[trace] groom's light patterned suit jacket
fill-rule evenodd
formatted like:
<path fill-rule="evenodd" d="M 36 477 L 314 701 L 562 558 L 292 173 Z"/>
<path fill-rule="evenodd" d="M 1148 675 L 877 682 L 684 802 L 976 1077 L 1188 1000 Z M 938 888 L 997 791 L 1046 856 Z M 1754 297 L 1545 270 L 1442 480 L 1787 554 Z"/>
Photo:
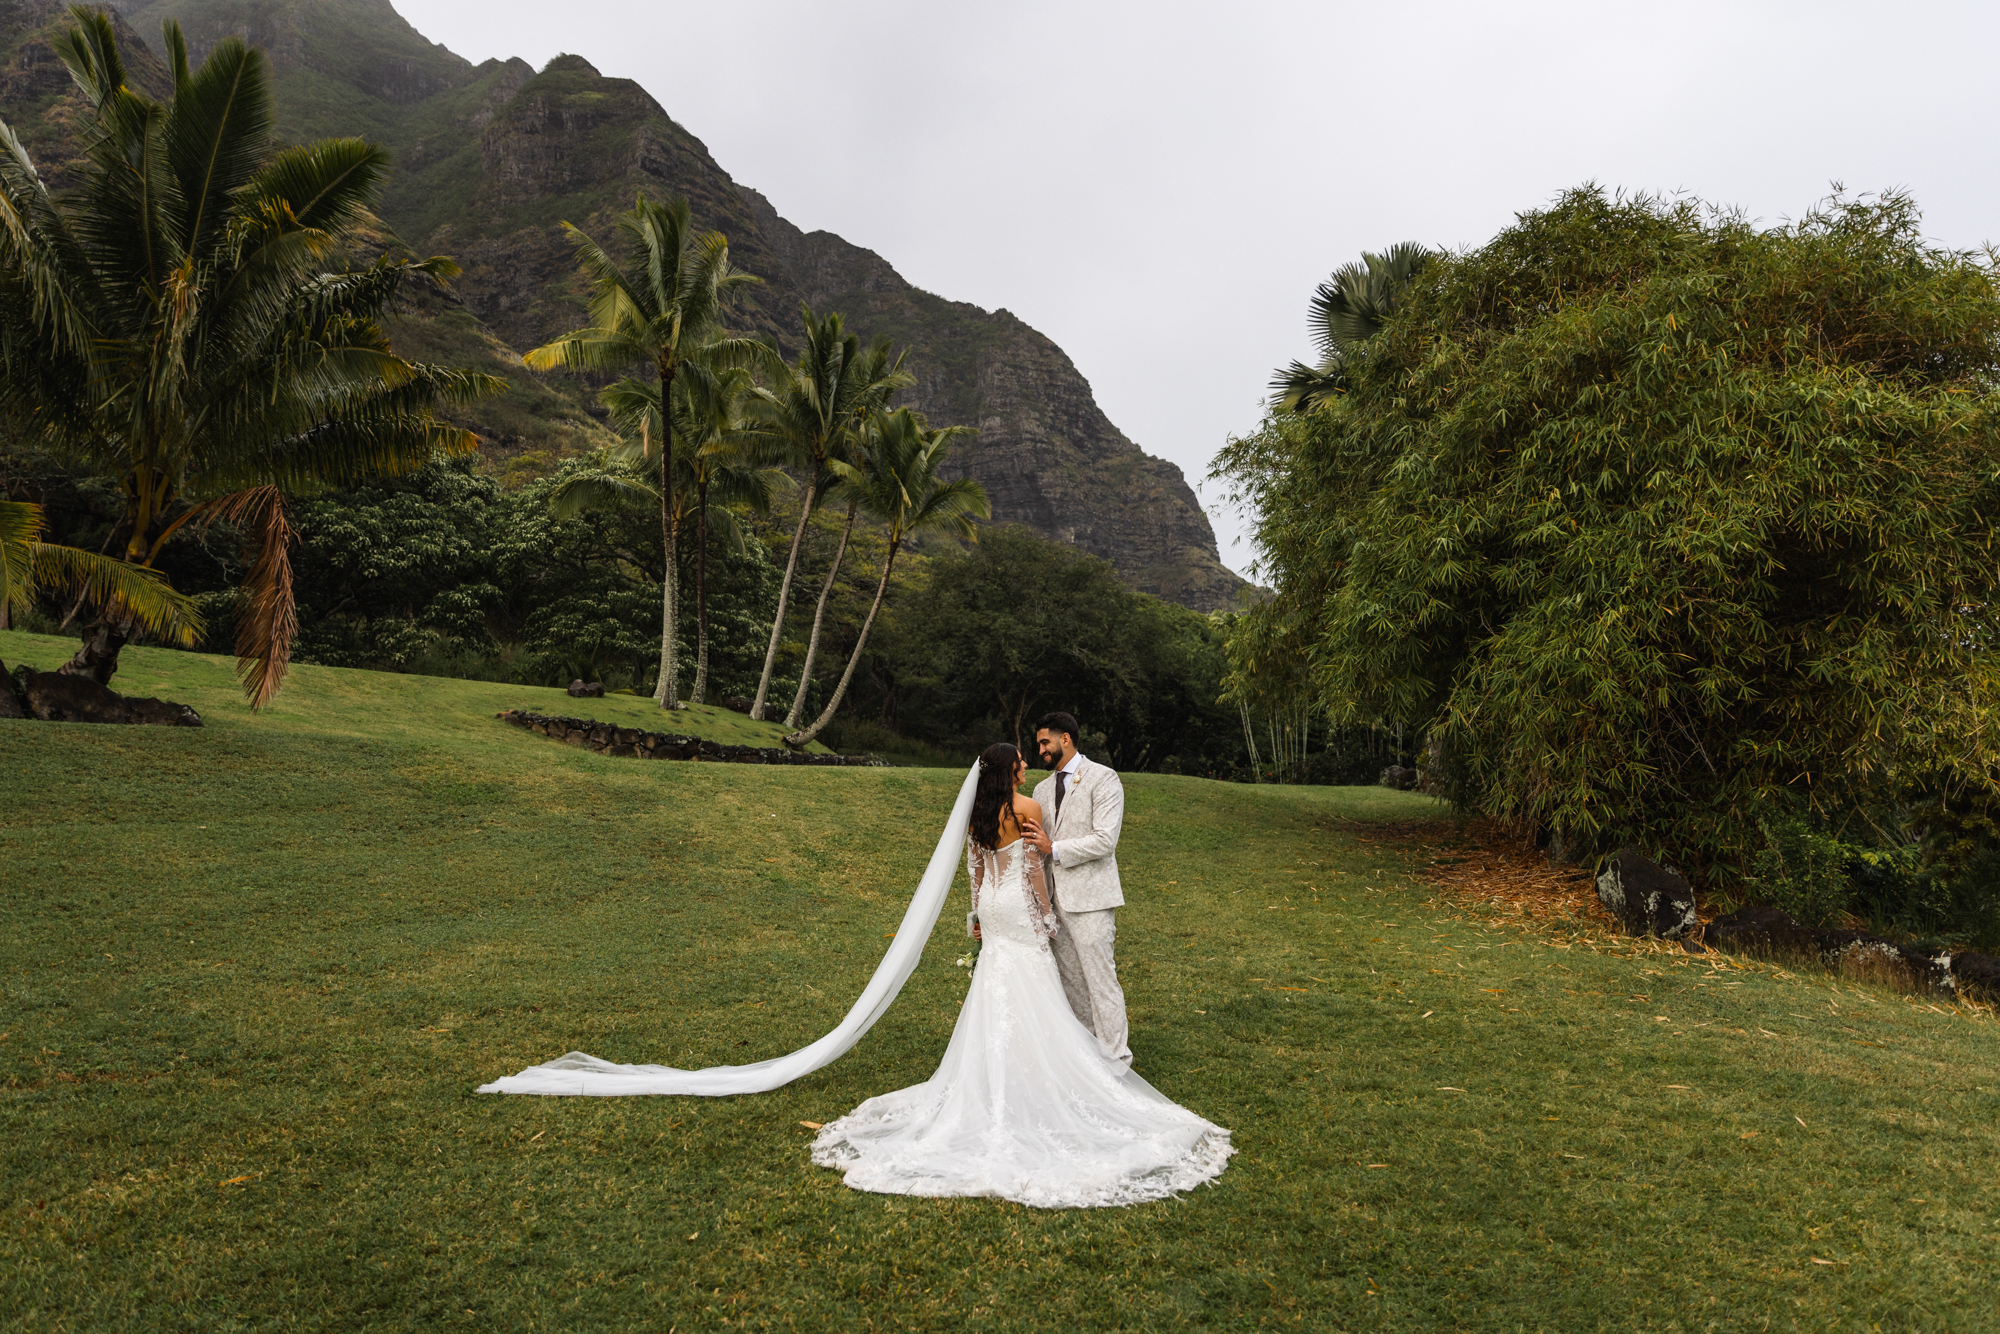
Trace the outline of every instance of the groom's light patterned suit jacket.
<path fill-rule="evenodd" d="M 1055 778 L 1052 774 L 1037 785 L 1032 794 L 1042 809 L 1045 826 L 1053 841 L 1056 861 L 1053 871 L 1056 904 L 1065 912 L 1085 912 L 1116 908 L 1124 904 L 1115 851 L 1122 828 L 1125 800 L 1122 785 L 1116 770 L 1079 755 L 1080 764 L 1057 815 Z"/>

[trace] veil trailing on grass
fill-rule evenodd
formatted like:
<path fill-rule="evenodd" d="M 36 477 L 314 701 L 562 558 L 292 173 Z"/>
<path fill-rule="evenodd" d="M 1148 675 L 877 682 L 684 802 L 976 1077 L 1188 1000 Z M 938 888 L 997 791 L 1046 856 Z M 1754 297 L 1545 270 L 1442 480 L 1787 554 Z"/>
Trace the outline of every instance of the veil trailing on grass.
<path fill-rule="evenodd" d="M 619 1065 L 576 1051 L 480 1087 L 477 1092 L 558 1096 L 619 1096 L 642 1095 L 726 1096 L 764 1092 L 785 1085 L 834 1061 L 853 1047 L 890 1006 L 917 965 L 955 877 L 962 856 L 978 774 L 976 763 L 965 778 L 939 841 L 887 953 L 858 999 L 835 1029 L 811 1044 L 782 1057 L 746 1065 L 713 1067 L 691 1071 L 656 1065 Z"/>

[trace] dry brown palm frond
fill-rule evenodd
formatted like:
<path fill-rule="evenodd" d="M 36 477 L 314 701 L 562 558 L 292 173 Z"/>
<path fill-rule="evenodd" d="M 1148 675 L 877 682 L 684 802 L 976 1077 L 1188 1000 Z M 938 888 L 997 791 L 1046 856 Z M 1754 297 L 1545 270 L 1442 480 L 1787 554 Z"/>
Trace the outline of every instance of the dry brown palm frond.
<path fill-rule="evenodd" d="M 254 710 L 260 709 L 274 697 L 284 678 L 297 628 L 296 607 L 288 549 L 294 540 L 280 489 L 267 485 L 242 490 L 206 503 L 200 521 L 205 528 L 220 520 L 244 528 L 254 552 L 251 568 L 242 586 L 243 602 L 239 611 L 236 645 L 237 670 Z"/>

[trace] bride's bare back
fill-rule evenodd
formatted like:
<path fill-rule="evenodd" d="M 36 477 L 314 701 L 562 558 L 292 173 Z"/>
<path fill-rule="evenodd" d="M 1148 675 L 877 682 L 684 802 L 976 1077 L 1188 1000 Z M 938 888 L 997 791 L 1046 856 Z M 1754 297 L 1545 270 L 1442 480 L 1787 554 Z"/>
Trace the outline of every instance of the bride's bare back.
<path fill-rule="evenodd" d="M 1005 841 L 998 843 L 996 849 L 1010 847 L 1023 837 L 1023 825 L 1029 822 L 1040 823 L 1041 809 L 1038 801 L 1017 792 L 1013 796 L 1010 808 L 1001 812 L 998 832 Z M 1011 830 L 1012 838 L 1006 837 Z"/>

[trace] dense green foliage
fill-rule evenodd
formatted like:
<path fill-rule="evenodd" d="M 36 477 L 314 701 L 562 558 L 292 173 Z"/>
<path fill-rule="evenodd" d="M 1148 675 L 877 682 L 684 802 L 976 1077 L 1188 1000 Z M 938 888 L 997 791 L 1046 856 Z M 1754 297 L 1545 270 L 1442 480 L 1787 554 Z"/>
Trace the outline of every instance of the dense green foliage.
<path fill-rule="evenodd" d="M 1837 201 L 1791 225 L 1764 231 L 1696 206 L 1580 191 L 1520 220 L 1482 248 L 1428 265 L 1382 330 L 1346 361 L 1347 392 L 1322 411 L 1275 416 L 1220 463 L 1258 514 L 1276 598 L 1252 614 L 1233 646 L 1241 677 L 1295 670 L 1335 718 L 1401 720 L 1426 731 L 1461 800 L 1589 852 L 1634 839 L 1726 886 L 1766 844 L 1775 796 L 1793 793 L 1813 820 L 1852 839 L 1895 825 L 1918 795 L 1990 791 L 1991 613 L 2000 585 L 1990 546 L 2000 478 L 2000 425 L 1988 393 L 2000 368 L 2000 297 L 1983 259 L 1926 246 L 1909 200 Z"/>
<path fill-rule="evenodd" d="M 587 463 L 566 463 L 553 477 L 509 492 L 463 465 L 439 465 L 412 481 L 316 499 L 300 506 L 301 659 L 323 663 L 494 677 L 536 684 L 559 684 L 577 677 L 650 692 L 657 666 L 663 552 L 655 513 L 612 510 L 560 521 L 549 512 L 548 492 Z M 776 574 L 755 544 L 712 565 L 711 669 L 723 694 L 743 693 L 754 685 L 763 626 L 751 607 L 774 596 Z M 690 571 L 697 556 L 690 541 L 679 550 L 683 573 Z"/>
<path fill-rule="evenodd" d="M 475 439 L 437 411 L 498 388 L 483 375 L 407 361 L 391 352 L 382 318 L 405 286 L 453 276 L 450 261 L 388 254 L 359 269 L 338 259 L 366 225 L 389 163 L 380 148 L 358 139 L 328 139 L 273 153 L 269 62 L 237 37 L 224 38 L 195 69 L 177 24 L 163 30 L 172 93 L 158 100 L 132 87 L 107 17 L 79 6 L 56 48 L 91 109 L 83 180 L 71 191 L 52 193 L 8 128 L 0 129 L 0 412 L 123 491 L 117 555 L 149 568 L 182 525 L 227 520 L 253 532 L 256 546 L 236 619 L 247 690 L 267 702 L 281 681 L 295 626 L 287 561 L 289 534 L 281 493 L 411 471 L 442 453 L 471 451 Z M 105 602 L 72 667 L 104 683 L 114 674 L 129 624 L 119 604 Z"/>
<path fill-rule="evenodd" d="M 626 761 L 559 746 L 492 721 L 493 710 L 559 693 L 301 666 L 287 691 L 254 720 L 218 659 L 136 648 L 132 678 L 204 710 L 204 731 L 0 722 L 13 780 L 0 846 L 0 1180 L 0 1331 L 481 1330 L 921 1330 L 1598 1329 L 1842 1329 L 1985 1330 L 2000 1239 L 1989 1204 L 2000 1157 L 1992 1016 L 1587 934 L 1526 931 L 1439 908 L 1383 826 L 1436 811 L 1413 794 L 1128 777 L 1118 945 L 1140 1074 L 1232 1133 L 1240 1152 L 1214 1187 L 1133 1209 L 1038 1211 L 996 1201 L 867 1196 L 809 1162 L 807 1127 L 933 1072 L 966 987 L 950 909 L 901 996 L 856 1051 L 766 1096 L 725 1099 L 481 1098 L 475 1085 L 570 1049 L 688 1067 L 773 1057 L 829 1029 L 879 962 L 963 770 L 818 770 Z M 0 658 L 46 662 L 62 642 L 0 633 Z M 591 700 L 629 723 L 660 717 L 648 700 Z"/>
<path fill-rule="evenodd" d="M 1243 748 L 1236 710 L 1218 703 L 1225 666 L 1221 621 L 1128 589 L 1105 562 L 1014 526 L 984 530 L 976 547 L 934 557 L 923 585 L 898 607 L 857 691 L 860 713 L 907 734 L 975 751 L 996 738 L 1032 747 L 1035 718 L 1056 708 L 1075 713 L 1087 733 L 1085 749 L 1122 769 L 1236 776 L 1243 770 Z"/>

